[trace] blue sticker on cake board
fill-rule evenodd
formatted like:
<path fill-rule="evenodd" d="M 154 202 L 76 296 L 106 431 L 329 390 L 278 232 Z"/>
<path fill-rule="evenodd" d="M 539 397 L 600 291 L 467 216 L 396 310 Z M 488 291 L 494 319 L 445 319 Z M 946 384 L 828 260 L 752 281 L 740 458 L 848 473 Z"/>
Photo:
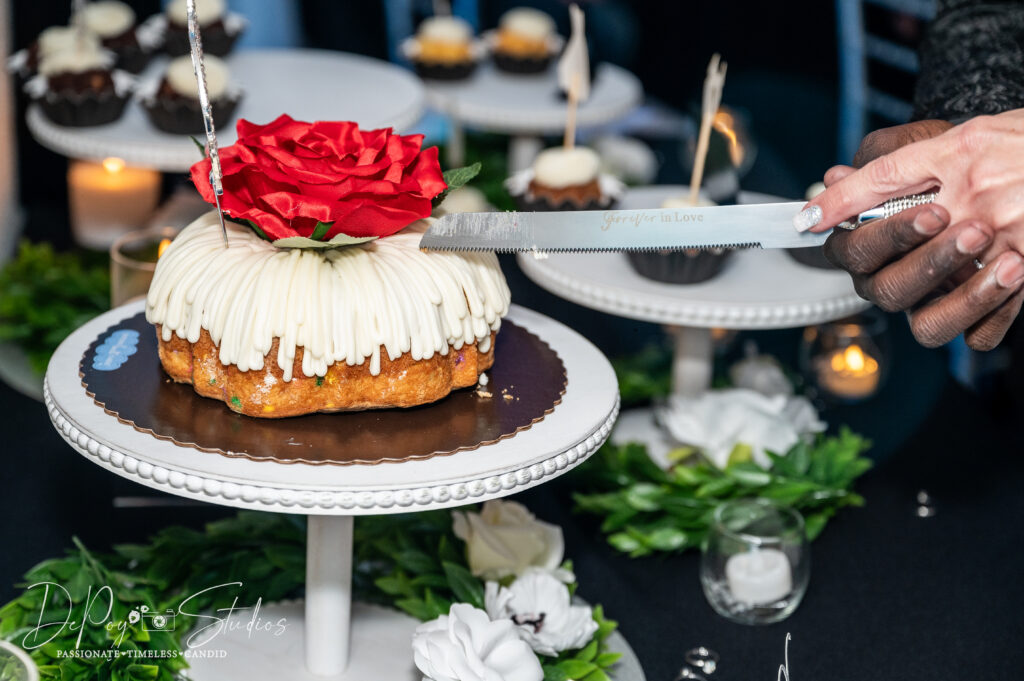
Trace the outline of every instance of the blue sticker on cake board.
<path fill-rule="evenodd" d="M 139 340 L 139 332 L 135 330 L 122 329 L 116 331 L 106 338 L 96 350 L 92 365 L 93 369 L 101 371 L 113 371 L 124 365 L 128 358 L 137 352 Z"/>

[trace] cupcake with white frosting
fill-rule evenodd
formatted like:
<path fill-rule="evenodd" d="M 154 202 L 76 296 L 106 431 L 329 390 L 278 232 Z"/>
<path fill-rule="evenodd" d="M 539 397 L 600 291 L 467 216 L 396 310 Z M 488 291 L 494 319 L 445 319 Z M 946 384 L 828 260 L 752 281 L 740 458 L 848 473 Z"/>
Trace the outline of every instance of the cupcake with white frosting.
<path fill-rule="evenodd" d="M 483 45 L 474 38 L 472 27 L 463 19 L 453 16 L 434 16 L 426 19 L 419 25 L 416 35 L 403 43 L 402 48 L 405 55 L 414 65 L 419 76 L 424 79 L 443 80 L 461 80 L 471 75 L 483 54 Z"/>
<path fill-rule="evenodd" d="M 546 13 L 536 9 L 527 7 L 519 7 L 508 11 L 500 18 L 498 29 L 489 35 L 490 47 L 495 64 L 498 68 L 507 72 L 523 74 L 534 74 L 544 72 L 550 64 L 553 57 L 558 54 L 563 44 L 562 38 L 557 34 L 554 20 Z"/>
<path fill-rule="evenodd" d="M 79 15 L 73 17 L 72 24 L 79 24 L 88 32 L 96 36 L 104 48 L 116 54 L 116 68 L 133 73 L 140 73 L 151 59 L 153 45 L 141 39 L 137 29 L 136 14 L 130 6 L 117 0 L 98 0 L 83 5 Z"/>
<path fill-rule="evenodd" d="M 125 72 L 113 70 L 115 56 L 111 52 L 83 43 L 74 47 L 52 53 L 40 59 L 37 74 L 26 85 L 26 91 L 52 121 L 60 125 L 75 127 L 100 125 L 112 122 L 120 117 L 131 94 L 134 79 Z"/>
<path fill-rule="evenodd" d="M 731 249 L 713 248 L 715 249 L 686 249 L 674 251 L 642 252 L 628 252 L 627 257 L 634 270 L 643 277 L 664 283 L 679 284 L 693 284 L 709 280 L 721 272 L 728 258 L 733 253 Z M 662 202 L 660 208 L 684 211 L 695 206 L 713 206 L 717 204 L 701 196 L 695 204 L 691 203 L 690 197 L 685 195 L 669 198 Z"/>
<path fill-rule="evenodd" d="M 625 187 L 619 180 L 609 175 L 601 173 L 601 160 L 597 153 L 588 148 L 577 146 L 572 148 L 557 147 L 546 149 L 539 154 L 531 167 L 512 176 L 506 182 L 506 187 L 521 210 L 553 211 L 560 210 L 589 210 L 612 208 Z"/>
<path fill-rule="evenodd" d="M 74 26 L 58 26 L 49 27 L 43 30 L 36 39 L 26 48 L 14 53 L 7 61 L 8 70 L 24 79 L 28 79 L 37 73 L 40 60 L 58 52 L 79 49 L 99 50 L 101 46 L 98 37 L 90 32 Z"/>
<path fill-rule="evenodd" d="M 198 86 L 190 55 L 172 59 L 162 79 L 142 97 L 142 103 L 153 125 L 162 131 L 174 134 L 198 134 L 205 131 L 199 99 Z M 230 83 L 230 72 L 224 61 L 217 57 L 208 55 L 204 58 L 207 87 L 215 125 L 219 128 L 224 127 L 233 116 L 241 97 L 241 91 Z"/>
<path fill-rule="evenodd" d="M 208 55 L 224 56 L 230 53 L 238 39 L 247 26 L 247 22 L 243 16 L 227 11 L 225 0 L 196 0 L 196 14 L 201 33 L 204 53 Z M 164 50 L 173 57 L 190 54 L 190 46 L 188 36 L 188 24 L 186 0 L 172 0 L 166 7 L 164 15 L 156 19 L 163 28 Z"/>

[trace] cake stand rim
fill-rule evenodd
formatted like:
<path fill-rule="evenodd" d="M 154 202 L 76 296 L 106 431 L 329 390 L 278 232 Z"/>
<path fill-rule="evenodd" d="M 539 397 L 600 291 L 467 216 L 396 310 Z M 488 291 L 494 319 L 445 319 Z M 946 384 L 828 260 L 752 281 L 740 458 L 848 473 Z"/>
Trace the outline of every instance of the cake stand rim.
<path fill-rule="evenodd" d="M 320 466 L 249 461 L 185 449 L 142 433 L 102 410 L 82 389 L 76 368 L 87 344 L 112 322 L 143 310 L 143 300 L 106 312 L 84 325 L 65 340 L 51 359 L 44 387 L 45 404 L 54 428 L 74 450 L 107 470 L 154 489 L 202 501 L 241 508 L 319 515 L 374 515 L 448 508 L 498 498 L 533 487 L 571 470 L 589 458 L 606 441 L 620 409 L 617 382 L 608 360 L 584 337 L 556 321 L 525 308 L 513 305 L 508 316 L 550 344 L 564 360 L 569 381 L 561 404 L 542 421 L 508 439 L 475 450 L 419 461 L 382 464 L 388 467 L 413 467 L 405 480 L 387 482 L 390 470 L 379 465 L 335 467 L 333 471 Z M 277 473 L 285 473 L 290 480 L 278 482 Z M 552 329 L 563 336 L 553 342 Z M 537 332 L 536 325 L 547 326 L 547 331 Z M 566 348 L 565 336 L 576 345 Z M 575 434 L 566 435 L 564 429 L 572 427 Z M 225 407 L 211 400 L 211 407 Z"/>
<path fill-rule="evenodd" d="M 851 282 L 843 295 L 809 295 L 797 300 L 755 302 L 745 301 L 711 301 L 688 297 L 695 290 L 688 286 L 650 282 L 650 295 L 641 297 L 602 270 L 600 279 L 583 280 L 557 267 L 558 257 L 626 257 L 621 253 L 579 254 L 538 259 L 527 253 L 519 253 L 517 262 L 529 278 L 541 287 L 562 298 L 608 314 L 648 322 L 698 328 L 721 328 L 743 330 L 762 330 L 791 328 L 822 323 L 849 316 L 869 307 L 870 303 L 857 295 Z M 654 185 L 627 189 L 623 202 L 632 194 L 644 193 L 673 195 L 689 191 L 685 185 Z M 790 260 L 793 276 L 811 277 L 824 281 L 825 277 L 845 277 L 845 273 L 813 269 Z M 740 191 L 741 203 L 784 201 L 783 198 L 760 193 Z"/>
<path fill-rule="evenodd" d="M 458 83 L 448 84 L 437 84 L 425 83 L 426 97 L 430 106 L 466 125 L 501 134 L 526 135 L 551 134 L 561 132 L 565 125 L 564 105 L 558 111 L 553 107 L 549 116 L 517 114 L 499 106 L 493 107 L 467 103 L 451 93 L 467 85 Z M 578 125 L 583 128 L 601 126 L 621 119 L 640 104 L 643 98 L 643 88 L 638 78 L 629 70 L 611 63 L 605 62 L 598 66 L 599 71 L 606 70 L 622 80 L 625 90 L 621 100 L 598 107 L 581 105 L 578 111 Z M 535 76 L 523 76 L 530 79 Z"/>
<path fill-rule="evenodd" d="M 25 114 L 26 123 L 34 139 L 48 149 L 69 158 L 98 160 L 108 157 L 119 157 L 129 165 L 150 168 L 165 172 L 187 172 L 197 159 L 196 149 L 187 136 L 170 136 L 152 127 L 153 138 L 144 142 L 130 141 L 113 144 L 95 136 L 88 127 L 80 128 L 61 126 L 48 120 L 37 103 L 30 103 Z M 400 111 L 376 127 L 391 127 L 399 131 L 409 128 L 421 117 L 426 106 L 427 96 L 423 84 L 406 70 L 388 62 L 357 54 L 309 48 L 261 48 L 241 51 L 235 56 L 250 60 L 264 58 L 283 53 L 299 58 L 306 57 L 313 60 L 334 59 L 352 64 L 363 62 L 375 68 L 383 67 L 393 70 L 394 75 L 416 90 L 416 96 Z M 133 98 L 128 107 L 138 107 L 139 103 Z M 121 119 L 108 125 L 119 125 Z M 150 73 L 148 68 L 143 77 Z"/>

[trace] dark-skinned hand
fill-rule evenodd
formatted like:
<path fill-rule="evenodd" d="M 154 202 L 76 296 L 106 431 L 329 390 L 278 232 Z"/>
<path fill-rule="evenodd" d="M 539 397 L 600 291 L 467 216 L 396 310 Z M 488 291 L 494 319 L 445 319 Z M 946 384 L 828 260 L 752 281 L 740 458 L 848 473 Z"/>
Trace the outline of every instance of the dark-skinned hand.
<path fill-rule="evenodd" d="M 979 220 L 965 219 L 951 225 L 949 211 L 938 205 L 915 207 L 889 219 L 872 222 L 854 231 L 835 229 L 825 246 L 825 255 L 836 265 L 850 272 L 859 295 L 888 311 L 907 311 L 914 337 L 927 348 L 942 345 L 963 333 L 969 346 L 978 350 L 991 350 L 1002 340 L 1020 310 L 1024 295 L 1024 258 L 1000 243 L 994 229 Z M 866 136 L 853 160 L 857 168 L 908 144 L 941 135 L 952 127 L 948 122 L 929 120 L 883 129 Z M 826 173 L 825 184 L 831 186 L 853 173 L 855 168 L 837 165 Z M 978 271 L 975 259 L 987 264 Z"/>

